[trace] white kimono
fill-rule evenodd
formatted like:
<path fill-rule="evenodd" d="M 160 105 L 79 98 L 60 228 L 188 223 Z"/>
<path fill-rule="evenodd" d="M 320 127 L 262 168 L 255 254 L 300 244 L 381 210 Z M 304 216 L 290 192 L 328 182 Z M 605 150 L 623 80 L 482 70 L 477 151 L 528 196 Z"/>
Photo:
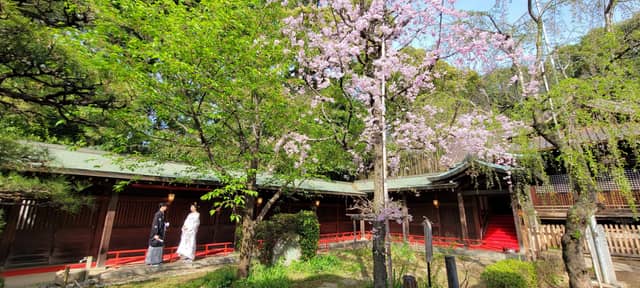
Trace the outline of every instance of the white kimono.
<path fill-rule="evenodd" d="M 178 255 L 189 260 L 195 260 L 196 242 L 196 236 L 197 232 L 200 222 L 199 218 L 200 214 L 197 212 L 191 212 L 187 217 L 183 225 L 181 238 L 179 246 L 177 250 Z"/>

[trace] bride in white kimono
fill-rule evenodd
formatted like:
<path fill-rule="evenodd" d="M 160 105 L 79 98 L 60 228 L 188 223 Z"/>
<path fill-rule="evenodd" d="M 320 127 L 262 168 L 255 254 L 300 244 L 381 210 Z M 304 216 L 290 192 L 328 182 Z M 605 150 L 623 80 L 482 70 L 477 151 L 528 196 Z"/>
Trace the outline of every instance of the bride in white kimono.
<path fill-rule="evenodd" d="M 193 261 L 195 259 L 196 243 L 196 236 L 200 223 L 199 219 L 200 215 L 197 211 L 197 203 L 193 203 L 190 207 L 191 212 L 187 217 L 182 227 L 182 233 L 180 242 L 177 250 L 177 254 L 186 261 L 189 262 Z"/>

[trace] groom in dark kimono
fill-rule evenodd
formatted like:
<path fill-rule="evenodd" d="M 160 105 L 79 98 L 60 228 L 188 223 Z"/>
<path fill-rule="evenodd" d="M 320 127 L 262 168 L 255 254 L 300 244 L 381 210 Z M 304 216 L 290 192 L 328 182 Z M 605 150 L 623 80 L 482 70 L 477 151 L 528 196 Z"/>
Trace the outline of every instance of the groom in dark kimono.
<path fill-rule="evenodd" d="M 149 238 L 149 245 L 145 261 L 145 264 L 152 265 L 156 266 L 161 264 L 163 260 L 163 254 L 164 240 L 166 229 L 169 225 L 169 223 L 165 221 L 165 217 L 164 213 L 167 208 L 167 203 L 159 203 L 159 209 L 154 216 Z"/>

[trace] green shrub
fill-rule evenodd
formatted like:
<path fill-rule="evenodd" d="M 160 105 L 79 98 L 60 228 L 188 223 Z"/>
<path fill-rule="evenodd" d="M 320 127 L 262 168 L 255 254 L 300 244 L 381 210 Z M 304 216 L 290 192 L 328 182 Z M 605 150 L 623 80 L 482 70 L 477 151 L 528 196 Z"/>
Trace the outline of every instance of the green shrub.
<path fill-rule="evenodd" d="M 300 238 L 301 254 L 302 260 L 309 260 L 315 256 L 318 248 L 318 244 L 320 233 L 320 227 L 319 222 L 315 213 L 311 211 L 301 211 L 296 214 L 298 223 L 297 228 L 297 233 L 302 237 Z"/>
<path fill-rule="evenodd" d="M 537 287 L 537 283 L 535 267 L 533 263 L 512 259 L 506 259 L 487 266 L 485 270 L 482 272 L 481 277 L 487 288 L 522 288 Z"/>
<path fill-rule="evenodd" d="M 267 264 L 276 264 L 271 262 L 273 257 L 273 248 L 278 240 L 288 233 L 294 233 L 300 236 L 299 240 L 299 244 L 301 248 L 301 256 L 302 260 L 308 260 L 315 256 L 317 251 L 319 236 L 319 223 L 316 214 L 311 211 L 301 211 L 295 214 L 279 214 L 275 215 L 269 220 L 261 222 L 256 229 L 256 239 L 263 239 L 263 244 L 259 258 L 262 263 Z"/>

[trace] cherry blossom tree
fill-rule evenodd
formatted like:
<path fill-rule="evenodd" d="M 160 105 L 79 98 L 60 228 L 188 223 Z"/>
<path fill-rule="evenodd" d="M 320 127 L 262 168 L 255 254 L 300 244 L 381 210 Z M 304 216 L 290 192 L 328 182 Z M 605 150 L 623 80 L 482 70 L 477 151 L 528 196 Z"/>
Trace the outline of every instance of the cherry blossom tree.
<path fill-rule="evenodd" d="M 343 126 L 341 131 L 352 131 L 353 118 L 361 119 L 364 127 L 356 137 L 354 143 L 365 143 L 364 152 L 373 154 L 374 188 L 373 212 L 381 215 L 390 202 L 385 187 L 388 167 L 398 162 L 397 154 L 387 162 L 387 144 L 393 143 L 394 150 L 419 149 L 428 151 L 443 150 L 447 156 L 442 161 L 455 162 L 457 154 L 473 154 L 486 159 L 510 160 L 505 137 L 512 134 L 517 124 L 512 123 L 505 117 L 485 111 L 477 111 L 440 122 L 438 115 L 441 111 L 437 107 L 412 105 L 419 98 L 429 96 L 434 87 L 433 79 L 438 77 L 435 65 L 438 61 L 446 61 L 459 67 L 494 62 L 494 52 L 504 50 L 514 44 L 502 34 L 475 30 L 458 20 L 467 15 L 452 8 L 452 2 L 439 0 L 421 1 L 399 0 L 382 0 L 364 1 L 337 0 L 319 2 L 312 6 L 300 6 L 293 15 L 285 19 L 286 27 L 283 31 L 288 38 L 292 52 L 296 53 L 298 66 L 295 72 L 305 82 L 301 94 L 313 97 L 314 108 L 325 112 L 331 109 L 343 109 L 348 116 L 342 115 L 342 122 L 331 118 L 331 113 L 321 113 L 327 122 Z M 389 272 L 385 266 L 385 259 L 390 251 L 384 249 L 383 241 L 373 241 L 374 287 L 386 287 Z M 387 234 L 383 218 L 373 222 L 376 240 Z M 424 50 L 424 57 L 417 59 L 404 51 L 410 46 Z M 361 153 L 345 142 L 343 147 L 353 150 L 354 160 L 363 159 Z M 282 4 L 296 6 L 286 1 Z"/>

